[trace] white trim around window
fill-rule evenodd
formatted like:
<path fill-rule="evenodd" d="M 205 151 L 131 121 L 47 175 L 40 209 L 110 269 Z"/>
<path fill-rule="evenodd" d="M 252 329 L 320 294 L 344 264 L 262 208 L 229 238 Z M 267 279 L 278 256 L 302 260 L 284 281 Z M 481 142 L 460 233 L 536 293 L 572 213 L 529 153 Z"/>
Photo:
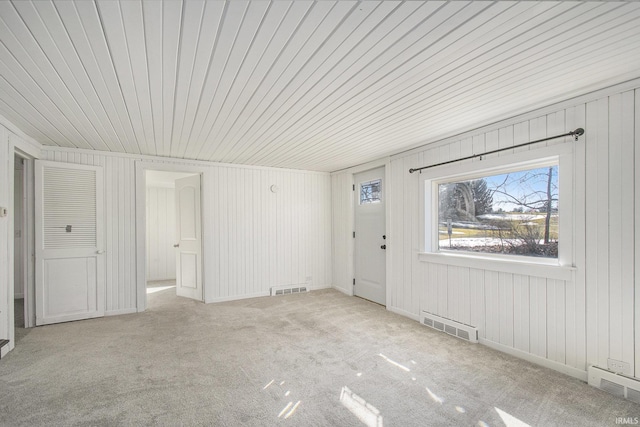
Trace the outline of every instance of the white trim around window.
<path fill-rule="evenodd" d="M 462 266 L 566 280 L 571 278 L 575 272 L 574 263 L 574 241 L 572 221 L 575 216 L 574 199 L 574 174 L 573 159 L 574 145 L 584 141 L 563 143 L 499 156 L 493 155 L 482 160 L 474 159 L 424 170 L 421 174 L 422 185 L 420 193 L 421 219 L 421 251 L 418 258 L 424 262 Z M 496 174 L 550 165 L 559 164 L 559 238 L 558 259 L 468 252 L 452 253 L 438 251 L 438 197 L 437 184 L 454 180 L 465 180 L 484 175 Z"/>

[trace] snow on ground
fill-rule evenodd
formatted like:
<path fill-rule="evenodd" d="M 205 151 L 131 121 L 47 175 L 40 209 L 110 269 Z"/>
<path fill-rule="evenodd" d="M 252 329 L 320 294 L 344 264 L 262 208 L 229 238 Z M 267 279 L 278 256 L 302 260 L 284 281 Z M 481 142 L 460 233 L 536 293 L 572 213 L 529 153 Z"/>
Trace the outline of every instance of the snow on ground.
<path fill-rule="evenodd" d="M 510 239 L 488 238 L 480 238 L 476 237 L 474 238 L 455 238 L 451 239 L 451 247 L 455 249 L 457 247 L 467 247 L 490 246 L 494 246 L 503 244 L 506 245 L 510 244 L 517 245 L 521 244 L 521 241 L 517 239 Z M 440 240 L 439 247 L 442 248 L 449 248 L 449 239 Z M 542 239 L 539 243 L 543 243 Z"/>

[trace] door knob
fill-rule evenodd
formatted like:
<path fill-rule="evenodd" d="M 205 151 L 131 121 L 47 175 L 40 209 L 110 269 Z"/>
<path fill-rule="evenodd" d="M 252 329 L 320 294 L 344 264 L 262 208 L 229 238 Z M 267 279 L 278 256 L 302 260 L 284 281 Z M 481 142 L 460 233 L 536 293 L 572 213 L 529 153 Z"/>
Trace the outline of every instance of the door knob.
<path fill-rule="evenodd" d="M 105 251 L 103 250 L 99 250 L 95 253 L 100 254 L 104 254 Z"/>
<path fill-rule="evenodd" d="M 173 246 L 174 248 L 178 248 L 179 246 L 179 244 L 174 244 Z"/>
<path fill-rule="evenodd" d="M 382 245 L 379 247 L 384 250 L 386 250 L 386 244 Z"/>

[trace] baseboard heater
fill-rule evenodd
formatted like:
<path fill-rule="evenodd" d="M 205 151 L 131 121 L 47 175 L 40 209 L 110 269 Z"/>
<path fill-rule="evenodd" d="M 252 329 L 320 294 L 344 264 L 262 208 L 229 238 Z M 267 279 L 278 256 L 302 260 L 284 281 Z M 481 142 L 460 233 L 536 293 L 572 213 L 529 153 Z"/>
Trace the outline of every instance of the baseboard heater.
<path fill-rule="evenodd" d="M 297 285 L 291 285 L 275 286 L 270 288 L 270 296 L 276 296 L 308 292 L 308 286 L 305 284 L 301 284 Z"/>
<path fill-rule="evenodd" d="M 636 403 L 640 403 L 640 381 L 615 373 L 611 371 L 594 366 L 588 366 L 588 384 L 614 395 L 627 399 Z"/>
<path fill-rule="evenodd" d="M 420 323 L 427 326 L 472 343 L 478 343 L 478 331 L 476 327 L 471 326 L 450 319 L 444 318 L 422 310 L 420 317 Z"/>

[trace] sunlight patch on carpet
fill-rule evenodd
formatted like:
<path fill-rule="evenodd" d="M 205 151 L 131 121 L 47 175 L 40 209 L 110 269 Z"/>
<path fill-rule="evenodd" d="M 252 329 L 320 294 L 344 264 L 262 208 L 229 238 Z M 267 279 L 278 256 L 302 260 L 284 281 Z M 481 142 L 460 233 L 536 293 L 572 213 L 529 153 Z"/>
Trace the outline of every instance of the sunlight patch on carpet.
<path fill-rule="evenodd" d="M 340 400 L 343 406 L 356 416 L 358 419 L 368 427 L 383 427 L 383 418 L 379 410 L 362 398 L 350 390 L 347 386 L 343 386 L 341 391 Z"/>

